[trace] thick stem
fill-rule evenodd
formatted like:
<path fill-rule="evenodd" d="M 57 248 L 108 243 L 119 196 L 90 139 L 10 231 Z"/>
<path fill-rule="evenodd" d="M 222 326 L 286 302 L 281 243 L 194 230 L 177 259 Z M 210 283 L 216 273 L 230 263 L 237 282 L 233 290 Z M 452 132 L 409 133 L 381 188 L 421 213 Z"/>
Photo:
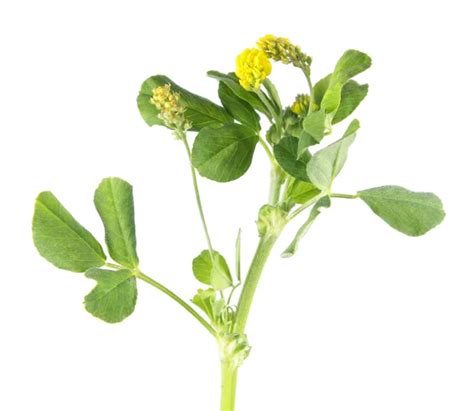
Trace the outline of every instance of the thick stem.
<path fill-rule="evenodd" d="M 221 411 L 234 411 L 235 409 L 236 390 L 238 369 L 230 363 L 226 361 L 222 361 L 221 366 Z"/>
<path fill-rule="evenodd" d="M 247 321 L 251 306 L 258 284 L 261 275 L 265 264 L 278 237 L 278 235 L 275 234 L 261 237 L 256 251 L 248 272 L 247 277 L 242 290 L 238 304 L 237 309 L 234 327 L 234 331 L 239 334 L 244 334 Z"/>
<path fill-rule="evenodd" d="M 278 165 L 271 168 L 271 182 L 270 186 L 269 199 L 268 203 L 271 205 L 275 205 L 279 202 L 280 196 L 281 187 L 284 180 L 283 173 L 280 167 Z"/>

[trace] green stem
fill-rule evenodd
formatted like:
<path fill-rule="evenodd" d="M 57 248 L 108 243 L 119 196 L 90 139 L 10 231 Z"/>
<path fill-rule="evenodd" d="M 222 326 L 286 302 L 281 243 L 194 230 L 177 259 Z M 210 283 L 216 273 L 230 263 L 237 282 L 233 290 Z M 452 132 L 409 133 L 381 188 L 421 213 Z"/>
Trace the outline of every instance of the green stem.
<path fill-rule="evenodd" d="M 222 361 L 221 366 L 221 411 L 234 411 L 235 407 L 238 368 L 234 367 L 230 362 L 226 361 Z"/>
<path fill-rule="evenodd" d="M 181 138 L 185 146 L 189 161 L 192 177 L 195 196 L 199 212 L 200 217 L 204 231 L 210 254 L 212 260 L 213 256 L 213 249 L 210 237 L 205 218 L 204 214 L 198 186 L 196 172 L 194 167 L 192 163 L 192 154 L 185 134 L 183 133 Z"/>
<path fill-rule="evenodd" d="M 355 199 L 359 198 L 359 196 L 358 194 L 352 195 L 348 194 L 332 193 L 331 192 L 330 197 L 337 198 L 351 199 Z"/>
<path fill-rule="evenodd" d="M 309 89 L 310 103 L 309 101 L 308 113 L 306 114 L 310 114 L 312 112 L 312 108 L 314 103 L 314 98 L 313 87 L 311 79 L 310 74 L 304 70 L 303 70 Z"/>
<path fill-rule="evenodd" d="M 252 303 L 264 266 L 279 235 L 273 234 L 274 235 L 263 236 L 261 237 L 256 251 L 251 264 L 245 281 L 241 293 L 236 312 L 234 331 L 239 334 L 244 334 L 248 317 Z"/>
<path fill-rule="evenodd" d="M 217 337 L 216 331 L 214 329 L 201 315 L 182 299 L 166 287 L 160 283 L 139 271 L 134 275 L 138 278 L 155 287 L 164 293 L 175 301 L 179 304 L 199 321 L 214 337 Z"/>
<path fill-rule="evenodd" d="M 288 220 L 290 221 L 306 209 L 316 203 L 319 199 L 325 195 L 327 195 L 323 192 L 322 192 L 315 197 L 303 204 L 299 207 L 291 214 L 289 215 Z"/>
<path fill-rule="evenodd" d="M 236 316 L 234 326 L 234 331 L 240 334 L 244 334 L 247 320 L 255 292 L 265 264 L 276 241 L 280 234 L 276 234 L 261 237 L 242 289 L 236 311 Z M 282 184 L 282 173 L 280 168 L 273 167 L 270 187 L 269 204 L 274 205 L 278 203 Z"/>
<path fill-rule="evenodd" d="M 281 118 L 277 113 L 271 102 L 269 100 L 265 93 L 261 90 L 257 90 L 256 93 L 267 109 L 271 114 L 275 123 L 279 136 L 281 136 L 282 130 L 282 122 Z"/>
<path fill-rule="evenodd" d="M 279 202 L 280 196 L 280 192 L 283 181 L 283 174 L 279 166 L 275 167 L 272 167 L 271 172 L 271 179 L 269 195 L 269 199 L 268 203 L 271 205 L 275 205 Z"/>
<path fill-rule="evenodd" d="M 277 164 L 273 154 L 267 144 L 261 136 L 259 136 L 259 143 L 261 144 L 265 151 L 272 165 L 273 166 L 275 167 L 279 164 Z"/>

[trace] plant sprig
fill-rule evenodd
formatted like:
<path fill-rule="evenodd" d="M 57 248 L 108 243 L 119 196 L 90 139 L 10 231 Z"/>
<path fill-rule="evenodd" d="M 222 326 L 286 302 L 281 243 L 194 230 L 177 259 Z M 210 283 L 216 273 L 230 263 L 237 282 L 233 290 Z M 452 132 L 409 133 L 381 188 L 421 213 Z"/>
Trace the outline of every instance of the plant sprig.
<path fill-rule="evenodd" d="M 352 79 L 368 69 L 372 63 L 370 57 L 357 50 L 347 50 L 337 62 L 333 71 L 316 82 L 312 80 L 312 58 L 285 38 L 268 35 L 258 41 L 257 47 L 245 49 L 238 57 L 235 72 L 225 73 L 210 70 L 207 75 L 217 80 L 220 105 L 186 90 L 164 75 L 153 75 L 142 84 L 137 100 L 138 108 L 145 122 L 150 126 L 158 125 L 168 128 L 183 145 L 188 156 L 192 182 L 206 246 L 193 260 L 190 269 L 201 286 L 189 302 L 140 270 L 135 229 L 134 202 L 132 185 L 114 176 L 104 179 L 95 192 L 94 204 L 103 222 L 109 261 L 100 242 L 72 216 L 51 192 L 43 192 L 37 197 L 33 221 L 33 240 L 40 254 L 56 267 L 74 272 L 85 273 L 85 277 L 96 281 L 96 285 L 84 300 L 86 310 L 99 319 L 111 323 L 121 322 L 133 313 L 137 298 L 137 279 L 158 289 L 183 307 L 217 340 L 222 366 L 222 411 L 234 411 L 237 371 L 251 351 L 246 334 L 246 326 L 255 294 L 267 260 L 282 231 L 292 225 L 297 216 L 307 212 L 306 220 L 295 232 L 294 240 L 282 251 L 282 257 L 292 257 L 319 216 L 332 206 L 332 199 L 360 199 L 379 217 L 393 228 L 409 236 L 421 236 L 439 224 L 445 216 L 441 200 L 432 193 L 415 192 L 393 185 L 357 190 L 352 194 L 333 192 L 333 186 L 338 175 L 342 172 L 352 144 L 356 142 L 360 124 L 355 118 L 347 125 L 341 137 L 318 149 L 319 145 L 333 134 L 335 126 L 349 117 L 368 94 L 368 86 Z M 268 158 L 271 172 L 268 203 L 260 205 L 257 221 L 259 244 L 244 276 L 242 271 L 240 229 L 237 236 L 234 263 L 230 265 L 212 243 L 204 212 L 197 175 L 221 183 L 234 181 L 249 172 L 256 149 L 262 149 Z M 310 92 L 296 94 L 294 102 L 283 107 L 277 87 L 269 80 L 273 61 L 291 65 L 302 71 Z M 189 140 L 191 133 L 197 133 L 191 147 Z"/>

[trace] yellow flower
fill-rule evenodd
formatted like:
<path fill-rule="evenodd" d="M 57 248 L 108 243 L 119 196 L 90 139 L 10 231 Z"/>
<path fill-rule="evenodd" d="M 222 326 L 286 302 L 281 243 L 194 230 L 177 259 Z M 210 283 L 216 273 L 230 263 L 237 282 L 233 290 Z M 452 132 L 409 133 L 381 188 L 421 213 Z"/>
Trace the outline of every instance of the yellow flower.
<path fill-rule="evenodd" d="M 300 47 L 292 44 L 287 38 L 274 36 L 269 34 L 259 39 L 257 46 L 270 58 L 276 61 L 280 61 L 285 64 L 292 64 L 297 67 L 302 69 L 309 74 L 312 58 L 301 51 Z"/>
<path fill-rule="evenodd" d="M 253 47 L 252 49 L 246 49 L 236 58 L 236 74 L 239 79 L 240 84 L 247 90 L 256 91 L 259 89 L 261 84 L 266 77 L 271 73 L 272 69 L 271 63 L 264 52 Z"/>
<path fill-rule="evenodd" d="M 291 106 L 290 108 L 292 112 L 298 115 L 305 115 L 308 111 L 309 106 L 310 102 L 310 96 L 307 94 L 298 94 L 294 102 Z M 312 111 L 316 111 L 319 107 L 317 103 L 313 102 Z"/>
<path fill-rule="evenodd" d="M 150 103 L 156 107 L 158 111 L 158 118 L 168 127 L 180 131 L 185 131 L 191 127 L 191 123 L 187 121 L 184 114 L 187 108 L 181 103 L 179 93 L 172 91 L 170 83 L 156 88 L 152 92 L 152 96 L 150 99 Z"/>

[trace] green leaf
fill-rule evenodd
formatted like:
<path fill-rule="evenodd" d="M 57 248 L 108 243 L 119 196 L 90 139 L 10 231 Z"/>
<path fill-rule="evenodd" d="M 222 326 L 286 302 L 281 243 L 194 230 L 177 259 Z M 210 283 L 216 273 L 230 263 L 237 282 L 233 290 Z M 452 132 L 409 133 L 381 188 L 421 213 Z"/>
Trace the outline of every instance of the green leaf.
<path fill-rule="evenodd" d="M 99 267 L 105 264 L 106 257 L 101 246 L 91 233 L 78 223 L 51 192 L 41 192 L 36 200 L 32 227 L 34 244 L 41 256 L 54 265 L 59 268 L 75 272 L 84 272 L 90 268 L 95 267 Z"/>
<path fill-rule="evenodd" d="M 445 214 L 441 200 L 434 193 L 418 192 L 413 192 L 399 186 L 383 186 L 360 191 L 357 195 L 371 208 L 373 212 L 381 218 L 388 224 L 395 229 L 409 236 L 421 236 L 442 222 L 444 218 Z"/>
<path fill-rule="evenodd" d="M 313 90 L 313 96 L 315 103 L 317 103 L 320 107 L 325 93 L 329 87 L 331 76 L 331 74 L 330 74 L 320 80 L 314 85 Z"/>
<path fill-rule="evenodd" d="M 208 71 L 208 76 L 223 82 L 232 90 L 235 95 L 249 103 L 254 109 L 264 114 L 269 118 L 273 117 L 268 111 L 264 104 L 256 93 L 249 91 L 245 90 L 240 84 L 238 79 L 235 73 L 224 74 L 217 71 Z"/>
<path fill-rule="evenodd" d="M 136 304 L 137 296 L 136 279 L 131 270 L 125 269 L 116 271 L 93 268 L 86 272 L 86 277 L 97 281 L 97 285 L 85 298 L 84 302 L 86 310 L 94 316 L 109 323 L 115 323 L 120 322 L 133 313 Z"/>
<path fill-rule="evenodd" d="M 276 159 L 285 172 L 301 181 L 309 181 L 306 171 L 307 164 L 311 158 L 310 152 L 306 151 L 298 158 L 297 154 L 298 148 L 298 139 L 294 137 L 283 137 L 277 145 L 274 146 L 274 154 Z"/>
<path fill-rule="evenodd" d="M 223 124 L 232 122 L 232 118 L 223 108 L 207 99 L 192 93 L 179 86 L 166 76 L 162 75 L 157 75 L 149 78 L 143 83 L 137 99 L 138 108 L 144 120 L 149 126 L 156 125 L 162 125 L 162 121 L 157 118 L 158 111 L 154 105 L 149 102 L 155 88 L 163 85 L 170 84 L 173 91 L 178 92 L 182 102 L 187 108 L 184 116 L 192 123 L 192 130 L 198 131 L 205 127 L 217 127 Z"/>
<path fill-rule="evenodd" d="M 342 56 L 337 63 L 334 71 L 331 77 L 330 84 L 340 83 L 344 84 L 357 75 L 368 69 L 371 65 L 371 58 L 366 54 L 357 50 L 347 50 Z"/>
<path fill-rule="evenodd" d="M 371 58 L 366 54 L 356 50 L 347 50 L 342 56 L 337 63 L 333 73 L 330 78 L 329 84 L 321 103 L 321 106 L 326 113 L 331 113 L 336 112 L 341 102 L 341 94 L 343 86 L 353 77 L 369 68 L 371 64 Z"/>
<path fill-rule="evenodd" d="M 358 106 L 367 95 L 368 91 L 368 84 L 360 85 L 356 81 L 351 80 L 346 83 L 342 89 L 341 96 L 341 101 L 338 109 L 332 121 L 333 124 L 339 123 L 349 116 Z"/>
<path fill-rule="evenodd" d="M 278 91 L 277 90 L 275 86 L 268 77 L 262 83 L 264 87 L 267 91 L 269 97 L 272 104 L 275 108 L 275 110 L 278 114 L 282 112 L 282 106 Z"/>
<path fill-rule="evenodd" d="M 218 95 L 225 109 L 239 122 L 258 132 L 260 131 L 260 118 L 250 104 L 235 95 L 232 91 L 222 80 L 219 84 Z"/>
<path fill-rule="evenodd" d="M 209 250 L 203 250 L 200 255 L 193 260 L 192 264 L 192 268 L 194 275 L 198 281 L 211 286 L 218 291 L 232 286 L 232 277 L 229 268 L 225 259 L 221 254 L 216 251 L 214 251 L 211 259 L 211 254 Z"/>
<path fill-rule="evenodd" d="M 94 200 L 95 205 L 104 225 L 106 243 L 111 257 L 118 263 L 124 266 L 132 269 L 138 266 L 139 260 L 136 251 L 136 243 L 134 213 L 133 190 L 131 185 L 122 179 L 111 177 L 102 180 L 95 193 Z"/>
<path fill-rule="evenodd" d="M 299 138 L 304 131 L 302 127 L 302 123 L 303 119 L 292 112 L 290 107 L 287 107 L 283 113 L 283 124 L 284 136 L 290 136 Z M 271 127 L 275 129 L 275 124 Z M 279 139 L 274 139 L 277 140 Z"/>
<path fill-rule="evenodd" d="M 298 147 L 298 157 L 302 155 L 309 146 L 320 143 L 323 138 L 325 134 L 326 125 L 326 113 L 322 110 L 315 112 L 313 112 L 306 117 L 303 122 L 303 126 L 304 132 L 300 137 Z"/>
<path fill-rule="evenodd" d="M 322 191 L 328 191 L 330 188 L 334 179 L 342 169 L 347 158 L 348 150 L 355 138 L 359 125 L 358 120 L 353 120 L 342 138 L 334 143 L 320 150 L 313 155 L 307 166 L 307 173 L 310 180 L 314 185 Z"/>
<path fill-rule="evenodd" d="M 313 184 L 306 182 L 298 180 L 294 180 L 289 186 L 287 191 L 285 200 L 290 203 L 301 204 L 305 203 L 309 201 L 321 192 L 321 190 L 317 189 Z"/>
<path fill-rule="evenodd" d="M 329 114 L 335 112 L 338 108 L 340 104 L 341 100 L 342 84 L 337 83 L 328 88 L 325 94 L 321 106 L 322 110 Z"/>
<path fill-rule="evenodd" d="M 211 321 L 212 324 L 218 324 L 220 319 L 221 314 L 225 307 L 225 301 L 221 299 L 216 299 L 216 293 L 214 289 L 209 289 L 205 290 L 199 289 L 196 295 L 192 298 L 192 302 L 202 310 L 208 317 Z"/>
<path fill-rule="evenodd" d="M 331 204 L 329 196 L 324 196 L 318 200 L 312 208 L 309 215 L 307 219 L 299 229 L 296 234 L 293 240 L 287 248 L 281 255 L 281 257 L 285 258 L 293 256 L 296 252 L 300 242 L 309 230 L 317 216 L 322 212 L 320 210 L 322 207 L 329 208 Z"/>
<path fill-rule="evenodd" d="M 247 171 L 250 166 L 256 145 L 258 141 L 258 135 L 251 129 L 245 126 L 236 124 L 229 124 L 216 129 L 210 128 L 203 129 L 197 136 L 194 143 L 192 153 L 192 163 L 202 176 L 218 182 L 228 182 L 239 178 Z"/>

